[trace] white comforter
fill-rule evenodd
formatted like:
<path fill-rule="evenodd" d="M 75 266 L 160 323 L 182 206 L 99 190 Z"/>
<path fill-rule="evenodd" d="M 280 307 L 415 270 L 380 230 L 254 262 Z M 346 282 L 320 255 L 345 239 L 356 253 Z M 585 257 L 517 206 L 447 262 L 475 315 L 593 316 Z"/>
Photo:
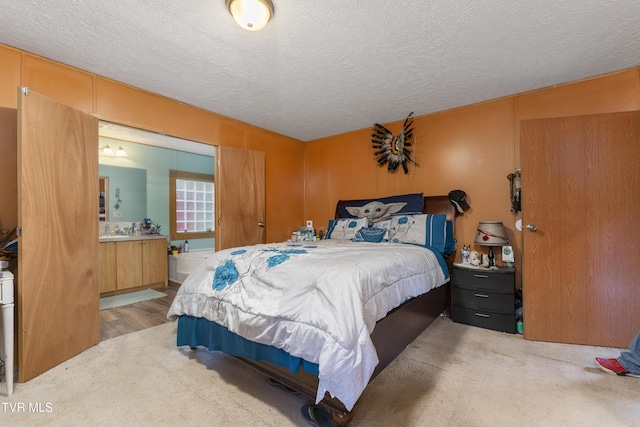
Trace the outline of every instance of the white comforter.
<path fill-rule="evenodd" d="M 167 315 L 172 320 L 183 314 L 213 321 L 250 340 L 283 349 L 288 353 L 319 365 L 319 385 L 315 403 L 322 399 L 327 391 L 351 410 L 369 381 L 378 360 L 370 335 L 377 321 L 406 300 L 448 282 L 435 256 L 430 250 L 418 246 L 396 243 L 370 243 L 339 240 L 324 240 L 318 242 L 257 245 L 220 251 L 208 258 L 185 280 L 178 292 Z"/>

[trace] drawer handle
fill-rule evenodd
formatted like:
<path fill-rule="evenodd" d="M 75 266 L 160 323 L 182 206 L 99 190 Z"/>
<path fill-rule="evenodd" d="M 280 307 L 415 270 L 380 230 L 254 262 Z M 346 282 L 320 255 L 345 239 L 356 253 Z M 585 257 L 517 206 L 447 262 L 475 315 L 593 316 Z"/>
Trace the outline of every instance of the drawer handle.
<path fill-rule="evenodd" d="M 479 278 L 486 278 L 490 277 L 488 275 L 474 274 L 474 277 Z"/>
<path fill-rule="evenodd" d="M 475 295 L 474 293 L 474 296 L 482 298 L 489 298 L 489 296 L 485 294 L 480 294 L 476 293 Z"/>
<path fill-rule="evenodd" d="M 475 316 L 487 318 L 490 318 L 490 316 L 486 314 L 480 313 L 475 313 Z"/>

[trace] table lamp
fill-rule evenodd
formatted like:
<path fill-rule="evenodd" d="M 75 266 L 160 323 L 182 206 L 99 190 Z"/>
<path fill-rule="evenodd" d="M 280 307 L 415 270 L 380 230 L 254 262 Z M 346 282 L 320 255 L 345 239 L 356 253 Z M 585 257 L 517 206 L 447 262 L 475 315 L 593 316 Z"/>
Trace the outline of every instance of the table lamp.
<path fill-rule="evenodd" d="M 499 221 L 481 221 L 478 225 L 476 235 L 474 242 L 475 244 L 489 247 L 489 267 L 496 266 L 494 253 L 492 248 L 495 246 L 502 246 L 508 244 L 508 241 L 503 224 Z"/>

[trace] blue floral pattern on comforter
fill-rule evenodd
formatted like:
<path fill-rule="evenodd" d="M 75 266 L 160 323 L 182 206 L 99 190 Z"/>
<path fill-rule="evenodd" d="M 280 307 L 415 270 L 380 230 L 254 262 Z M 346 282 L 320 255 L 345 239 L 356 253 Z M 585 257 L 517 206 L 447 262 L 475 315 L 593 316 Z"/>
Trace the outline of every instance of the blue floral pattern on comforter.
<path fill-rule="evenodd" d="M 320 401 L 327 392 L 341 400 L 348 410 L 352 408 L 369 381 L 378 361 L 370 335 L 377 321 L 402 303 L 447 282 L 448 276 L 441 266 L 443 258 L 425 247 L 399 243 L 374 243 L 339 240 L 325 240 L 309 245 L 284 243 L 243 247 L 220 251 L 209 257 L 184 281 L 169 310 L 168 318 L 173 320 L 182 315 L 206 318 L 249 340 L 276 347 L 319 366 L 319 385 L 316 400 Z"/>

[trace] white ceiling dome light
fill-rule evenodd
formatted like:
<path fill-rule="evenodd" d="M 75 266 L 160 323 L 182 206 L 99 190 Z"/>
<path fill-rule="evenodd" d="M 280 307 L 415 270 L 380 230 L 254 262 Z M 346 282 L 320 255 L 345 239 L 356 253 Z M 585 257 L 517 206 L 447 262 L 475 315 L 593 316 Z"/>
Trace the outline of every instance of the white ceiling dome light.
<path fill-rule="evenodd" d="M 265 27 L 274 14 L 274 8 L 273 3 L 269 0 L 226 0 L 226 6 L 237 23 L 243 28 L 250 31 L 258 31 Z"/>

